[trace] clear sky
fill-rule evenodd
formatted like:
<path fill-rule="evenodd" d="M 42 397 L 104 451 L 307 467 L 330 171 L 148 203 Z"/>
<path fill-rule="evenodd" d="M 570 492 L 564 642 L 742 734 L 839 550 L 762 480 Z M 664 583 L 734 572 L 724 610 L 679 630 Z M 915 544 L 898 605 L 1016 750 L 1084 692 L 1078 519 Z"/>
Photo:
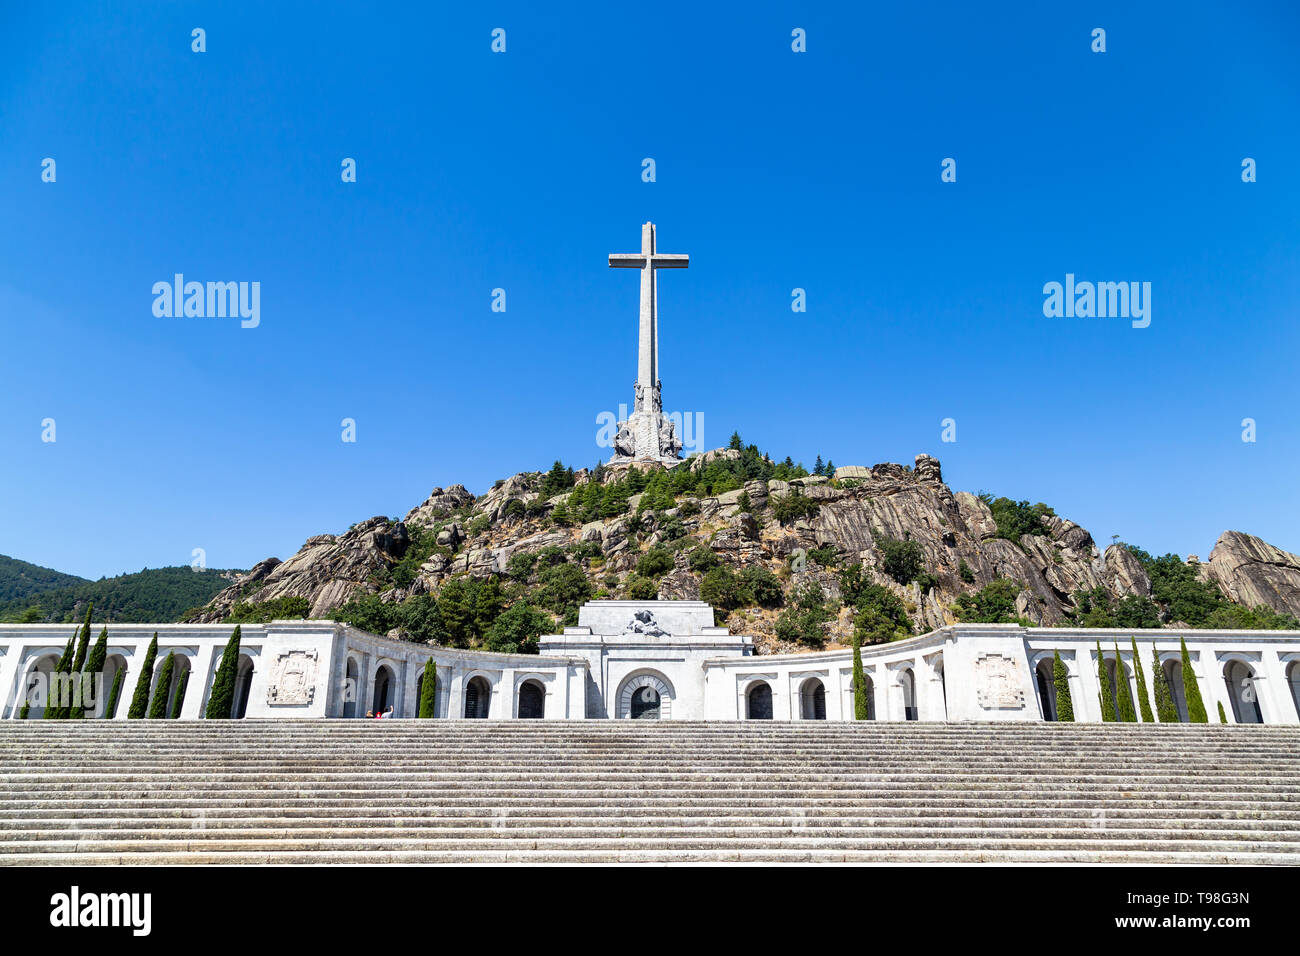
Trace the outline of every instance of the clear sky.
<path fill-rule="evenodd" d="M 607 254 L 637 251 L 642 221 L 658 223 L 660 251 L 691 254 L 691 268 L 660 276 L 660 365 L 666 408 L 702 415 L 705 447 L 724 445 L 733 428 L 774 456 L 865 465 L 935 454 L 953 488 L 1045 501 L 1107 544 L 1114 533 L 1153 551 L 1202 555 L 1231 527 L 1300 552 L 1297 304 L 1300 300 L 1300 10 L 1295 3 L 931 4 L 478 4 L 168 3 L 4 4 L 0 27 L 0 552 L 87 577 L 188 562 L 201 546 L 211 567 L 244 567 L 376 514 L 402 515 L 436 487 L 461 482 L 477 494 L 517 471 L 598 461 L 596 416 L 632 401 L 637 315 L 637 273 L 607 268 Z M 1151 282 L 1151 325 L 1136 330 L 1126 318 L 1045 318 L 1043 286 L 1070 273 L 1082 280 Z M 260 326 L 244 330 L 236 318 L 155 318 L 152 286 L 178 273 L 193 281 L 260 281 Z M 1242 183 L 1243 158 L 1256 159 L 1258 182 Z M 357 160 L 357 182 L 341 182 L 343 158 Z M 193 27 L 206 29 L 206 53 L 191 52 Z M 940 182 L 945 157 L 956 159 L 957 182 Z M 1091 52 L 1093 28 L 1106 29 L 1106 53 Z M 792 289 L 806 289 L 807 312 L 792 312 Z M 806 30 L 807 53 L 791 51 L 793 29 Z M 41 182 L 43 158 L 56 160 L 56 182 Z M 492 312 L 492 289 L 506 289 L 506 312 Z M 489 49 L 496 27 L 506 29 L 506 53 Z M 1242 442 L 1242 419 L 1256 420 L 1257 441 Z M 341 441 L 343 418 L 356 420 L 356 442 Z M 656 182 L 641 181 L 645 157 L 656 160 Z M 941 441 L 945 418 L 956 420 L 956 442 Z"/>

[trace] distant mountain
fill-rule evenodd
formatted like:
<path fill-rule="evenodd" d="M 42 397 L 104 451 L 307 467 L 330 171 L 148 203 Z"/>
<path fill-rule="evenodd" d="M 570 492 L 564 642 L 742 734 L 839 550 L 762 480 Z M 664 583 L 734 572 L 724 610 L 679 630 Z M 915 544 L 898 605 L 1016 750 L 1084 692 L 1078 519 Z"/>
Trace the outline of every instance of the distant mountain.
<path fill-rule="evenodd" d="M 88 583 L 87 579 L 67 574 L 9 557 L 0 555 L 0 605 L 24 598 L 37 593 L 63 587 L 74 587 L 79 584 Z"/>
<path fill-rule="evenodd" d="M 94 620 L 127 623 L 176 621 L 195 608 L 202 607 L 243 572 L 239 571 L 210 569 L 196 570 L 188 566 L 158 568 L 92 581 L 0 556 L 0 621 L 71 622 L 83 615 L 87 603 L 94 601 Z"/>

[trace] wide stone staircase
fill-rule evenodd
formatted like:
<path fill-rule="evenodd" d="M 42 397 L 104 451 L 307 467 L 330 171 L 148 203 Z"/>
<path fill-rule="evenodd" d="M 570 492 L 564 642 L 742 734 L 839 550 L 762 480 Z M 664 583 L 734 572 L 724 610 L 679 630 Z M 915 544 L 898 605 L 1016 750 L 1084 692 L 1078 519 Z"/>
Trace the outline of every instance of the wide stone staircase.
<path fill-rule="evenodd" d="M 793 862 L 1022 861 L 1242 863 L 1300 863 L 1300 728 L 1203 725 L 969 724 L 778 722 L 482 721 L 442 720 L 3 722 L 0 726 L 0 862 L 8 864 L 603 862 L 773 861 Z"/>

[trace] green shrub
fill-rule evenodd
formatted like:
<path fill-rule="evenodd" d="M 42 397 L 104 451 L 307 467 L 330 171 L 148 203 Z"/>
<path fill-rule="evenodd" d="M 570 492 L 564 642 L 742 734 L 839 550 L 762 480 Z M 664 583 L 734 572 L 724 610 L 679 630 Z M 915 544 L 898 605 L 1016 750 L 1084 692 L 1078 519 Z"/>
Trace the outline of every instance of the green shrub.
<path fill-rule="evenodd" d="M 1117 712 L 1115 698 L 1110 680 L 1105 664 L 1105 660 L 1098 641 L 1097 646 L 1097 658 L 1098 678 L 1100 689 L 1100 703 L 1103 722 L 1114 722 L 1117 718 Z"/>
<path fill-rule="evenodd" d="M 638 575 L 648 578 L 657 579 L 674 568 L 674 561 L 672 555 L 665 549 L 661 547 L 650 548 L 638 561 L 635 570 Z"/>
<path fill-rule="evenodd" d="M 1190 723 L 1208 723 L 1208 717 L 1196 677 L 1191 665 L 1189 653 L 1184 639 L 1180 637 L 1181 657 L 1181 674 L 1184 687 L 1184 694 Z"/>
<path fill-rule="evenodd" d="M 792 591 L 790 604 L 778 618 L 775 629 L 777 636 L 782 640 L 819 648 L 824 644 L 826 635 L 823 625 L 832 619 L 832 614 L 821 586 L 815 582 L 808 582 Z"/>
<path fill-rule="evenodd" d="M 623 586 L 626 599 L 633 600 L 654 600 L 658 593 L 658 582 L 654 580 L 640 576 L 634 573 L 628 576 Z"/>
<path fill-rule="evenodd" d="M 1120 722 L 1138 722 L 1128 678 L 1116 643 L 1115 648 L 1116 677 L 1118 697 L 1118 713 Z"/>
<path fill-rule="evenodd" d="M 1155 718 L 1150 705 L 1144 671 L 1136 643 L 1135 637 L 1131 637 L 1133 658 L 1135 670 L 1141 718 L 1143 722 L 1154 722 Z"/>
<path fill-rule="evenodd" d="M 1228 724 L 1224 707 L 1222 702 L 1218 702 L 1217 707 L 1221 724 Z"/>
<path fill-rule="evenodd" d="M 241 640 L 242 634 L 240 625 L 236 625 L 228 642 L 224 648 L 214 680 L 205 715 L 206 719 L 230 719 L 232 714 L 238 672 Z"/>
<path fill-rule="evenodd" d="M 1055 692 L 1056 718 L 1058 722 L 1074 722 L 1075 718 L 1068 678 L 1068 673 L 1060 657 L 1059 652 L 1054 652 L 1053 673 Z"/>
<path fill-rule="evenodd" d="M 1154 642 L 1152 646 L 1153 662 L 1153 680 L 1156 704 L 1157 717 L 1161 723 L 1179 723 L 1179 718 L 1165 673 L 1161 665 Z"/>
<path fill-rule="evenodd" d="M 765 608 L 774 608 L 781 604 L 783 596 L 781 582 L 770 570 L 760 565 L 749 565 L 741 571 L 740 578 L 742 587 L 752 603 Z"/>
<path fill-rule="evenodd" d="M 808 558 L 824 568 L 833 568 L 838 561 L 839 555 L 838 549 L 831 545 L 811 549 L 807 553 Z"/>
<path fill-rule="evenodd" d="M 787 494 L 782 496 L 770 498 L 769 502 L 773 515 L 782 526 L 800 518 L 811 518 L 816 516 L 820 507 L 816 501 L 806 496 L 798 489 L 793 489 Z"/>
<path fill-rule="evenodd" d="M 1021 586 L 1008 578 L 998 578 L 986 585 L 974 594 L 959 595 L 953 607 L 960 621 L 980 623 L 1016 623 L 1020 620 L 1016 617 L 1015 604 Z"/>
<path fill-rule="evenodd" d="M 702 578 L 700 589 L 700 599 L 725 613 L 749 603 L 749 596 L 739 576 L 725 566 L 719 566 L 708 571 Z"/>
<path fill-rule="evenodd" d="M 417 718 L 428 719 L 436 717 L 436 662 L 431 658 L 425 663 L 417 714 Z"/>
<path fill-rule="evenodd" d="M 148 718 L 153 719 L 164 719 L 167 715 L 167 706 L 170 697 L 174 668 L 174 652 L 169 652 L 165 660 L 149 705 Z"/>
<path fill-rule="evenodd" d="M 537 654 L 539 647 L 539 636 L 555 632 L 555 622 L 553 618 L 527 603 L 520 601 L 512 605 L 498 616 L 488 635 L 486 646 L 488 650 L 503 653 Z"/>
<path fill-rule="evenodd" d="M 284 596 L 266 601 L 250 603 L 240 602 L 234 605 L 223 623 L 264 623 L 276 620 L 305 619 L 310 611 L 310 604 L 306 598 L 298 596 Z"/>
<path fill-rule="evenodd" d="M 959 561 L 958 573 L 961 581 L 967 584 L 973 584 L 975 581 L 975 576 L 973 571 L 964 559 Z"/>
<path fill-rule="evenodd" d="M 692 549 L 688 555 L 688 565 L 692 571 L 702 574 L 720 565 L 720 560 L 710 547 L 701 545 Z"/>
<path fill-rule="evenodd" d="M 901 584 L 911 583 L 924 569 L 924 555 L 919 543 L 910 540 L 899 541 L 881 535 L 876 538 L 876 544 L 882 555 L 882 569 L 886 575 Z"/>
<path fill-rule="evenodd" d="M 153 637 L 143 660 L 130 707 L 128 711 L 128 719 L 143 719 L 147 713 L 150 696 L 154 666 L 157 653 L 157 632 L 154 632 Z"/>
<path fill-rule="evenodd" d="M 1032 505 L 1027 500 L 1015 501 L 1004 497 L 994 498 L 990 495 L 981 493 L 980 497 L 989 507 L 997 527 L 997 536 L 1018 544 L 1023 534 L 1046 535 L 1047 531 L 1042 518 L 1056 515 L 1053 509 L 1040 502 Z"/>

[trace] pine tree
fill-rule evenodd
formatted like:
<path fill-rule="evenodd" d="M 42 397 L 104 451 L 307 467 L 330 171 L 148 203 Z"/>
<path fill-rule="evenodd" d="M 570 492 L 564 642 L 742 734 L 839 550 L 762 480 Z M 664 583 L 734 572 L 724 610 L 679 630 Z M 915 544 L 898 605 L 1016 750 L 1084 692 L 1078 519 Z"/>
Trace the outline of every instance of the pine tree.
<path fill-rule="evenodd" d="M 62 719 L 67 710 L 60 699 L 60 691 L 68 684 L 62 677 L 70 672 L 77 633 L 74 631 L 54 669 L 49 676 L 50 682 L 47 692 L 46 704 L 43 719 Z"/>
<path fill-rule="evenodd" d="M 1181 655 L 1181 676 L 1184 687 L 1184 696 L 1190 723 L 1208 723 L 1208 716 L 1203 701 L 1195 674 L 1192 669 L 1189 653 L 1184 639 L 1180 637 Z"/>
<path fill-rule="evenodd" d="M 1127 674 L 1116 642 L 1115 646 L 1116 662 L 1116 672 L 1119 718 L 1121 722 L 1137 722 L 1137 716 Z"/>
<path fill-rule="evenodd" d="M 822 457 L 818 454 L 816 458 L 814 467 L 813 474 L 818 476 L 823 475 L 825 468 Z"/>
<path fill-rule="evenodd" d="M 1054 652 L 1053 672 L 1055 695 L 1056 721 L 1061 722 L 1074 722 L 1075 720 L 1067 671 L 1060 657 L 1059 652 Z"/>
<path fill-rule="evenodd" d="M 1161 723 L 1175 723 L 1179 722 L 1176 706 L 1173 701 L 1166 675 L 1160 663 L 1158 653 L 1153 642 L 1152 648 L 1153 656 L 1153 680 L 1157 717 Z"/>
<path fill-rule="evenodd" d="M 834 478 L 836 469 L 832 462 L 829 458 L 825 465 L 823 472 L 824 475 L 829 478 Z"/>
<path fill-rule="evenodd" d="M 432 658 L 426 662 L 418 707 L 418 718 L 434 718 L 436 706 L 436 664 Z"/>
<path fill-rule="evenodd" d="M 1138 692 L 1140 713 L 1143 722 L 1154 722 L 1155 720 L 1149 701 L 1148 689 L 1135 638 L 1131 636 L 1133 658 Z"/>
<path fill-rule="evenodd" d="M 868 704 L 866 690 L 866 683 L 861 654 L 861 639 L 856 625 L 852 635 L 853 663 L 854 720 L 868 720 Z"/>
<path fill-rule="evenodd" d="M 85 707 L 97 676 L 101 675 L 107 655 L 107 630 L 104 626 L 90 653 L 83 671 L 77 675 L 80 687 L 80 698 L 69 714 L 70 719 L 83 719 L 85 715 Z M 97 705 L 99 700 L 94 700 L 91 705 Z M 99 693 L 103 690 L 101 682 Z"/>
<path fill-rule="evenodd" d="M 170 693 L 174 668 L 174 652 L 169 652 L 165 660 L 151 698 L 148 713 L 149 719 L 164 719 L 167 715 L 167 706 Z"/>
<path fill-rule="evenodd" d="M 145 717 L 147 713 L 153 674 L 153 670 L 157 652 L 157 632 L 155 632 L 141 666 L 131 704 L 128 711 L 128 719 L 140 719 Z"/>
<path fill-rule="evenodd" d="M 1107 722 L 1114 722 L 1116 718 L 1116 709 L 1114 696 L 1105 665 L 1105 660 L 1100 648 L 1099 642 L 1097 642 L 1097 656 L 1098 678 L 1100 686 L 1100 702 L 1102 713 L 1102 721 Z"/>
<path fill-rule="evenodd" d="M 205 715 L 206 719 L 229 719 L 232 715 L 238 667 L 241 636 L 241 627 L 237 624 L 224 651 L 217 671 Z"/>
<path fill-rule="evenodd" d="M 1227 720 L 1225 711 L 1222 702 L 1218 702 L 1217 706 L 1218 708 L 1218 712 L 1221 724 L 1225 724 L 1228 722 Z"/>
<path fill-rule="evenodd" d="M 741 437 L 737 431 L 734 431 L 729 441 L 728 448 L 732 450 L 742 450 L 743 446 Z"/>
<path fill-rule="evenodd" d="M 125 668 L 119 667 L 116 672 L 107 707 L 105 711 L 105 719 L 113 719 L 115 716 L 119 700 L 121 690 L 124 680 Z"/>
<path fill-rule="evenodd" d="M 187 685 L 191 670 L 187 668 L 181 676 L 175 695 L 170 715 L 170 719 L 178 719 L 181 713 Z"/>

